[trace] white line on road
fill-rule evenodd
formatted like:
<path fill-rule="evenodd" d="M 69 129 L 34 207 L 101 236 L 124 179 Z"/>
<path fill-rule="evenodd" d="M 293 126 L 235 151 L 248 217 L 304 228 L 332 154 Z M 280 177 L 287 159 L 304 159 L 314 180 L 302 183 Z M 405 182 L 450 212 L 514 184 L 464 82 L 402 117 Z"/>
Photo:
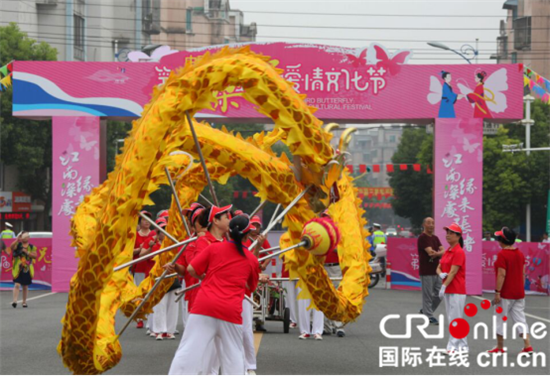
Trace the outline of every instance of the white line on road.
<path fill-rule="evenodd" d="M 27 301 L 29 301 L 37 299 L 51 295 L 56 294 L 56 292 L 51 292 L 49 293 L 48 293 L 33 297 L 29 298 L 27 298 Z M 20 300 L 16 303 L 22 303 L 22 300 Z"/>
<path fill-rule="evenodd" d="M 527 313 L 524 314 L 527 316 L 536 319 L 544 321 L 550 323 L 550 320 L 537 316 Z M 481 297 L 475 296 L 469 296 L 471 297 L 480 300 L 486 300 L 486 299 Z"/>

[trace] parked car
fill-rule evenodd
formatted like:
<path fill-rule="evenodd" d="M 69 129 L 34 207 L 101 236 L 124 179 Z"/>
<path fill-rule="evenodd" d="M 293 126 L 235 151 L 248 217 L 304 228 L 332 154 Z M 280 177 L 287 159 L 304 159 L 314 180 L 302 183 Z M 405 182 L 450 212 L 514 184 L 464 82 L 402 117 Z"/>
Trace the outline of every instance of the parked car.
<path fill-rule="evenodd" d="M 385 233 L 387 237 L 397 237 L 397 229 L 392 227 L 388 227 L 390 228 L 387 228 Z"/>

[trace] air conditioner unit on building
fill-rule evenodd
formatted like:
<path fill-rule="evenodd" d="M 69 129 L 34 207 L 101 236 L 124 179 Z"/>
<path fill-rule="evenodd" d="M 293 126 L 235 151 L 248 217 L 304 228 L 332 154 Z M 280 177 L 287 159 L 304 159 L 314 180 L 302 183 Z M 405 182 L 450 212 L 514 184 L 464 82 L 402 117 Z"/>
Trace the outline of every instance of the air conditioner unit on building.
<path fill-rule="evenodd" d="M 59 0 L 36 0 L 36 4 L 39 5 L 57 5 L 58 1 Z"/>

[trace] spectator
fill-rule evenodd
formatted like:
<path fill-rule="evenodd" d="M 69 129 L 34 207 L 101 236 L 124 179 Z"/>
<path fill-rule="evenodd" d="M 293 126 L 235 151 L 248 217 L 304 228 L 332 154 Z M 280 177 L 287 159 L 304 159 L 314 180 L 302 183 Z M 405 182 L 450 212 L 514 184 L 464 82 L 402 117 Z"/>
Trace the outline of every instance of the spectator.
<path fill-rule="evenodd" d="M 543 235 L 542 240 L 543 243 L 550 243 L 550 241 L 549 236 L 547 232 L 546 231 Z"/>
<path fill-rule="evenodd" d="M 429 319 L 431 324 L 439 325 L 438 320 L 433 316 L 441 301 L 438 295 L 441 288 L 441 280 L 437 274 L 437 269 L 439 265 L 439 260 L 443 255 L 445 251 L 439 239 L 434 233 L 434 218 L 428 217 L 423 220 L 423 232 L 419 237 L 417 243 L 419 258 L 419 267 L 422 289 L 422 308 L 419 312 L 426 315 Z"/>
<path fill-rule="evenodd" d="M 483 239 L 481 240 L 486 241 L 495 241 L 495 238 L 491 237 L 491 233 L 488 231 L 484 233 L 486 234 L 485 235 Z"/>
<path fill-rule="evenodd" d="M 444 298 L 449 326 L 455 319 L 463 318 L 466 298 L 465 267 L 465 254 L 463 247 L 462 230 L 458 224 L 454 223 L 452 225 L 443 228 L 446 230 L 446 237 L 449 247 L 444 254 L 437 269 L 437 273 L 443 282 L 439 295 L 440 300 Z M 447 346 L 447 352 L 450 353 L 456 350 L 463 352 L 468 351 L 467 337 L 460 339 L 450 336 Z"/>
<path fill-rule="evenodd" d="M 28 307 L 26 302 L 28 294 L 28 286 L 32 284 L 32 279 L 34 275 L 34 270 L 33 263 L 37 256 L 37 251 L 36 247 L 29 243 L 30 236 L 27 231 L 23 231 L 6 250 L 7 255 L 13 254 L 12 261 L 12 272 L 14 285 L 13 292 L 13 298 L 12 307 L 16 308 L 20 288 L 22 285 L 23 295 L 22 307 L 27 308 Z"/>
<path fill-rule="evenodd" d="M 385 234 L 381 229 L 381 225 L 377 223 L 373 223 L 374 229 L 373 238 L 373 242 L 372 244 L 374 249 L 372 250 L 376 249 L 376 246 L 380 244 L 384 244 L 387 242 L 387 238 Z M 386 265 L 385 257 L 380 257 L 380 261 L 382 268 L 382 272 L 380 276 L 385 277 L 386 273 L 385 270 L 385 263 Z"/>
<path fill-rule="evenodd" d="M 495 298 L 494 300 L 495 310 L 501 308 L 503 312 L 495 313 L 497 324 L 497 347 L 487 352 L 492 353 L 505 353 L 504 344 L 503 317 L 510 317 L 517 323 L 522 324 L 517 326 L 518 334 L 524 338 L 524 347 L 521 353 L 527 353 L 531 354 L 533 352 L 528 335 L 529 331 L 524 312 L 525 308 L 525 293 L 524 289 L 525 271 L 525 258 L 522 252 L 514 246 L 516 238 L 515 232 L 507 227 L 503 227 L 500 231 L 496 232 L 495 236 L 502 250 L 498 254 L 495 264 L 496 282 Z"/>

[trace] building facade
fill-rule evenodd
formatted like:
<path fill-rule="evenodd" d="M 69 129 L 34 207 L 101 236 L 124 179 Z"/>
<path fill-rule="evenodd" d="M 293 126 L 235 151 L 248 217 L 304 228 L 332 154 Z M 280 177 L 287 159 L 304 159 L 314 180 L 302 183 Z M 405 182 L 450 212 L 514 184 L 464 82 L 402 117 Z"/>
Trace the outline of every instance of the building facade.
<path fill-rule="evenodd" d="M 213 45 L 255 41 L 257 30 L 255 22 L 245 26 L 243 12 L 230 8 L 229 0 L 161 0 L 160 24 L 154 26 L 158 29 L 158 34 L 152 36 L 152 44 L 169 45 L 172 49 L 180 50 Z"/>
<path fill-rule="evenodd" d="M 510 63 L 521 63 L 546 78 L 550 77 L 550 55 L 548 48 L 550 45 L 550 1 L 546 0 L 506 0 L 503 5 L 503 9 L 507 9 L 508 13 L 506 20 L 501 20 L 500 25 L 500 34 L 497 40 L 497 54 L 492 56 L 499 64 Z"/>

